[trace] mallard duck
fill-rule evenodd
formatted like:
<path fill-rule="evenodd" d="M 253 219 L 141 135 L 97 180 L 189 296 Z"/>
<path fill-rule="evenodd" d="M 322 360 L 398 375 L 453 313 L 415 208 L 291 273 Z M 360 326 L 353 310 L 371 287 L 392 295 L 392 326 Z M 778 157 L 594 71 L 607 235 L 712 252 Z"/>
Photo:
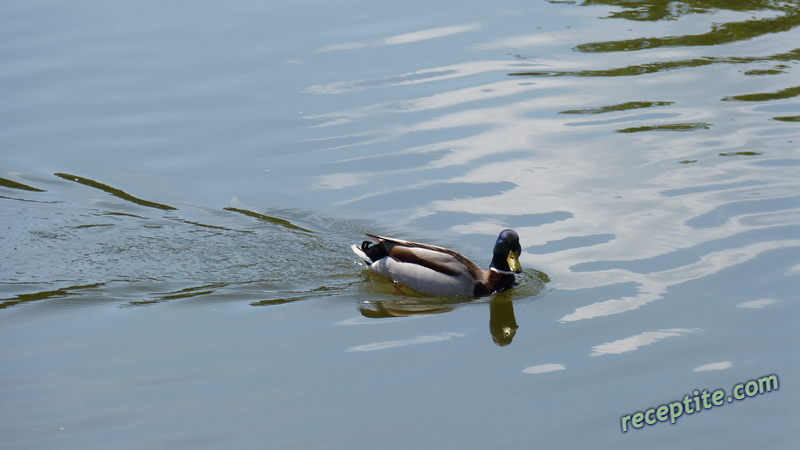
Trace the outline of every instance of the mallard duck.
<path fill-rule="evenodd" d="M 367 265 L 373 272 L 408 287 L 421 294 L 432 296 L 468 295 L 481 296 L 506 289 L 514 285 L 516 273 L 521 273 L 521 268 L 518 260 L 521 250 L 518 234 L 514 230 L 506 229 L 500 233 L 493 249 L 493 258 L 488 270 L 484 271 L 472 261 L 455 251 L 441 247 L 366 234 L 375 242 L 365 241 L 359 246 L 353 244 L 352 249 Z"/>

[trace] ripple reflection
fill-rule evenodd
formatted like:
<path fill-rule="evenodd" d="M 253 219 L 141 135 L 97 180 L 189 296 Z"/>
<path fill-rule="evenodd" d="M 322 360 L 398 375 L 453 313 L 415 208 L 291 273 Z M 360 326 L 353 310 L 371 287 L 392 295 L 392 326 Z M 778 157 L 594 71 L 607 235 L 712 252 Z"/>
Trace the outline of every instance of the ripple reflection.
<path fill-rule="evenodd" d="M 791 163 L 800 134 L 792 124 L 795 115 L 776 116 L 775 111 L 794 112 L 798 87 L 788 75 L 799 63 L 800 16 L 793 5 L 779 2 L 751 2 L 745 7 L 723 2 L 671 2 L 639 2 L 634 6 L 598 0 L 581 5 L 608 5 L 618 9 L 607 17 L 619 25 L 627 21 L 649 22 L 642 36 L 574 44 L 568 57 L 559 53 L 565 42 L 574 42 L 586 34 L 577 31 L 547 32 L 499 38 L 471 47 L 481 57 L 472 63 L 430 67 L 375 80 L 340 81 L 323 89 L 313 86 L 309 92 L 345 95 L 365 88 L 392 90 L 412 82 L 431 85 L 458 78 L 469 80 L 469 87 L 441 88 L 434 94 L 322 113 L 310 118 L 333 132 L 359 123 L 374 140 L 334 147 L 319 147 L 346 160 L 355 148 L 375 159 L 371 170 L 355 172 L 339 167 L 327 180 L 359 180 L 358 186 L 340 182 L 317 185 L 322 189 L 336 185 L 341 206 L 356 204 L 365 198 L 363 186 L 381 180 L 373 192 L 393 192 L 393 198 L 370 204 L 401 226 L 439 228 L 464 237 L 487 234 L 513 221 L 529 251 L 523 254 L 523 263 L 541 268 L 556 280 L 557 289 L 573 290 L 604 286 L 635 284 L 636 295 L 589 300 L 560 319 L 569 322 L 629 312 L 660 299 L 674 286 L 712 275 L 781 248 L 800 246 L 790 235 L 798 230 L 796 192 L 799 187 Z M 467 195 L 460 189 L 419 195 L 417 188 L 445 183 L 476 188 Z M 379 162 L 390 154 L 421 163 L 395 171 Z M 373 130 L 365 120 L 376 115 L 390 117 L 395 125 Z M 564 211 L 564 219 L 545 223 L 524 222 L 526 218 L 551 215 Z M 602 115 L 603 120 L 583 122 L 575 128 L 574 115 Z M 690 32 L 675 36 L 674 21 L 682 21 Z M 645 263 L 656 259 L 669 262 L 656 268 Z M 537 56 L 519 56 L 519 50 L 536 50 Z M 421 136 L 437 130 L 435 143 Z M 781 35 L 765 47 L 760 39 Z M 479 190 L 485 186 L 503 186 L 500 190 Z M 376 145 L 394 146 L 384 154 Z M 624 35 L 625 24 L 611 32 Z"/>

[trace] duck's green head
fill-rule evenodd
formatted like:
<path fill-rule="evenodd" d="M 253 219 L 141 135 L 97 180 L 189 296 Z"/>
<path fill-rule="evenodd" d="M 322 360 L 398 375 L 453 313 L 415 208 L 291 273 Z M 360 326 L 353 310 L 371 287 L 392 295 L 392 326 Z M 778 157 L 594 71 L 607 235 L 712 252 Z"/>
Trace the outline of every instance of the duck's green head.
<path fill-rule="evenodd" d="M 513 230 L 507 229 L 502 231 L 499 235 L 493 250 L 493 258 L 490 267 L 494 268 L 500 271 L 505 271 L 517 273 L 521 273 L 521 267 L 519 262 L 519 258 L 521 251 L 521 246 L 519 242 L 519 235 Z"/>

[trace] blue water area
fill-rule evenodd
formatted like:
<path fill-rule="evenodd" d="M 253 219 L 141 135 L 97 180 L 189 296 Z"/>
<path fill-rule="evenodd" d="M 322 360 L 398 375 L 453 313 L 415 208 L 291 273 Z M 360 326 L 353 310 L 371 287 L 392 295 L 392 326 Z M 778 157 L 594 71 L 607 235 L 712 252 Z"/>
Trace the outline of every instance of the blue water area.
<path fill-rule="evenodd" d="M 359 449 L 390 448 L 793 448 L 799 440 L 800 361 L 797 357 L 800 267 L 798 80 L 800 8 L 793 2 L 602 1 L 412 2 L 234 1 L 223 4 L 140 1 L 106 3 L 32 1 L 0 4 L 0 442 L 0 449 L 268 448 Z M 453 248 L 486 269 L 499 232 L 507 227 L 519 232 L 522 270 L 510 290 L 481 297 L 426 297 L 370 272 L 349 247 L 369 233 Z M 703 394 L 722 390 L 722 404 L 702 405 Z M 674 417 L 664 421 L 655 414 L 665 404 Z"/>

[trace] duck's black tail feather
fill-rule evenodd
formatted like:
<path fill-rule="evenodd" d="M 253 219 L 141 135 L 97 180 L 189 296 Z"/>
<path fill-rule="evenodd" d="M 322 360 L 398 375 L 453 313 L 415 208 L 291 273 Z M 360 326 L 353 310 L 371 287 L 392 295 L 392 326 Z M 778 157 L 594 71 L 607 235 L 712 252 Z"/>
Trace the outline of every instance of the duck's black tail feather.
<path fill-rule="evenodd" d="M 372 261 L 365 261 L 369 264 L 378 260 L 382 259 L 388 255 L 387 251 L 380 245 L 376 245 L 369 241 L 363 241 L 360 247 L 361 251 Z"/>

